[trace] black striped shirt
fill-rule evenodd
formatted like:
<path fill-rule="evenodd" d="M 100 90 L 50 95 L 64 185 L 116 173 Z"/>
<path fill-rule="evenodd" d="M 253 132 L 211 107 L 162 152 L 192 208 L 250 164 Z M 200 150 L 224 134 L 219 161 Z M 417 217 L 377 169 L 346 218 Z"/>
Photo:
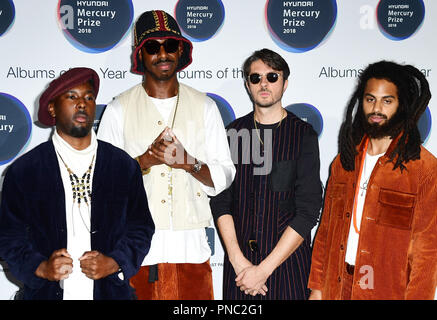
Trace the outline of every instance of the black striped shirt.
<path fill-rule="evenodd" d="M 227 128 L 232 156 L 236 166 L 236 174 L 233 184 L 226 190 L 211 199 L 210 203 L 215 221 L 223 214 L 232 214 L 239 244 L 246 258 L 257 265 L 273 250 L 286 228 L 290 226 L 305 239 L 302 245 L 272 273 L 266 284 L 269 289 L 266 297 L 245 295 L 235 284 L 235 272 L 225 255 L 224 268 L 223 299 L 306 299 L 309 294 L 307 287 L 311 257 L 311 231 L 319 218 L 322 201 L 322 189 L 319 173 L 320 166 L 317 134 L 308 123 L 302 121 L 291 112 L 287 112 L 287 117 L 283 119 L 280 125 L 258 125 L 258 133 L 256 132 L 252 112 L 247 115 L 232 122 Z M 266 130 L 271 130 L 271 169 L 263 174 L 257 174 L 263 166 L 269 168 L 264 162 L 260 164 L 260 159 L 267 158 L 269 135 Z M 252 252 L 248 244 L 249 240 L 256 240 L 257 249 Z M 265 145 L 259 143 L 260 138 Z M 261 150 L 258 154 L 253 150 Z M 261 147 L 255 148 L 254 143 Z M 236 139 L 235 133 L 239 133 Z"/>

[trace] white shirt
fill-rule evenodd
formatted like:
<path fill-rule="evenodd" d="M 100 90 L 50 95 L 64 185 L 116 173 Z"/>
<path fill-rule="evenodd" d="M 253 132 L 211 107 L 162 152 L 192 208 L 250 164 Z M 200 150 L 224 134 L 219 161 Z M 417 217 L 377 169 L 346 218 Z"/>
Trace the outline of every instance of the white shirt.
<path fill-rule="evenodd" d="M 90 234 L 91 222 L 91 202 L 88 207 L 82 200 L 79 208 L 77 198 L 73 205 L 73 192 L 69 174 L 63 162 L 74 172 L 79 180 L 88 169 L 92 160 L 93 162 L 90 180 L 90 187 L 92 191 L 92 179 L 94 171 L 95 157 L 97 149 L 97 140 L 93 129 L 91 132 L 91 144 L 85 150 L 76 150 L 63 139 L 55 130 L 52 139 L 57 154 L 65 195 L 67 234 L 67 251 L 73 260 L 73 271 L 68 278 L 60 282 L 61 287 L 64 289 L 63 300 L 93 300 L 93 295 L 94 281 L 88 278 L 81 271 L 79 258 L 87 251 L 91 251 L 91 238 Z"/>
<path fill-rule="evenodd" d="M 141 265 L 151 265 L 159 263 L 202 263 L 209 259 L 211 252 L 207 239 L 205 228 L 189 230 L 156 230 L 152 238 L 150 250 Z M 215 103 L 211 98 L 206 97 L 204 118 L 206 146 L 206 161 L 214 184 L 214 188 L 201 184 L 202 189 L 210 196 L 214 196 L 230 186 L 235 175 L 235 167 L 232 161 L 221 116 Z M 100 123 L 97 135 L 99 139 L 106 141 L 124 150 L 124 113 L 121 104 L 116 99 L 107 105 Z M 168 119 L 176 101 L 176 97 L 165 99 L 158 99 L 150 97 L 164 119 Z M 170 127 L 171 123 L 166 125 Z"/>
<path fill-rule="evenodd" d="M 359 184 L 360 188 L 357 197 L 358 198 L 353 201 L 357 201 L 356 215 L 357 227 L 360 231 L 360 227 L 367 189 L 367 185 L 369 181 L 372 172 L 378 160 L 384 153 L 376 155 L 369 155 L 366 151 L 366 155 L 364 161 L 363 170 Z M 352 219 L 349 232 L 345 261 L 351 265 L 355 265 L 356 256 L 358 247 L 359 238 L 359 234 L 355 230 L 353 223 L 353 216 Z"/>

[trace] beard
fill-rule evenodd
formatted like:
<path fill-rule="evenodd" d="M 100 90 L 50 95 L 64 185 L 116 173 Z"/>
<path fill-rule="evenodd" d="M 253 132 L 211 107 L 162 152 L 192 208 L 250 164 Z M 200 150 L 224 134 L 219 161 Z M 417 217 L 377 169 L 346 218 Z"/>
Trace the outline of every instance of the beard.
<path fill-rule="evenodd" d="M 90 123 L 85 126 L 81 126 L 77 127 L 77 126 L 71 128 L 69 134 L 70 136 L 78 138 L 82 138 L 88 135 L 91 130 L 92 126 L 92 123 Z"/>
<path fill-rule="evenodd" d="M 379 113 L 371 113 L 363 116 L 362 119 L 363 119 L 362 124 L 364 132 L 372 139 L 380 139 L 385 137 L 389 137 L 393 138 L 393 137 L 397 136 L 402 129 L 404 120 L 403 122 L 402 115 L 398 111 L 388 120 L 386 115 Z M 384 118 L 385 120 L 383 124 L 373 123 L 369 123 L 369 117 L 376 115 Z"/>
<path fill-rule="evenodd" d="M 276 97 L 274 96 L 272 91 L 268 90 L 259 90 L 262 91 L 266 91 L 270 92 L 272 99 L 269 101 L 264 101 L 260 98 L 255 98 L 251 95 L 252 100 L 258 107 L 263 108 L 268 108 L 274 105 L 280 101 L 282 100 L 283 93 L 281 93 L 279 97 Z"/>
<path fill-rule="evenodd" d="M 68 134 L 73 137 L 79 138 L 83 138 L 89 134 L 91 130 L 93 125 L 93 121 L 89 119 L 91 118 L 84 112 L 80 111 L 75 114 L 75 117 L 79 115 L 85 116 L 87 119 L 87 121 L 85 125 L 71 126 L 68 130 Z"/>

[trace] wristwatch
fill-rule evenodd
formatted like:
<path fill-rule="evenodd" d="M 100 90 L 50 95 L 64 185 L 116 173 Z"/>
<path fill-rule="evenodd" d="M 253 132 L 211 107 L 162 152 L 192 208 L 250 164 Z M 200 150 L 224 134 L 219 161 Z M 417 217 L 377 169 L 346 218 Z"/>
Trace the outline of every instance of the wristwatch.
<path fill-rule="evenodd" d="M 124 275 L 121 268 L 119 268 L 117 272 L 117 275 L 120 280 L 124 281 Z"/>
<path fill-rule="evenodd" d="M 196 159 L 195 162 L 195 163 L 192 167 L 192 171 L 193 173 L 197 173 L 201 170 L 202 166 L 202 163 Z"/>

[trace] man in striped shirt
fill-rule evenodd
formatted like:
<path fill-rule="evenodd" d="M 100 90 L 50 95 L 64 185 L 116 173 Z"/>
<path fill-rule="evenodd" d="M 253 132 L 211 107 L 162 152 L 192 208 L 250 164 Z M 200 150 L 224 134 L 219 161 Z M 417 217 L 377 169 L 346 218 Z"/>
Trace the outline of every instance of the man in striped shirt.
<path fill-rule="evenodd" d="M 310 269 L 311 253 L 311 230 L 315 225 L 319 216 L 322 200 L 322 189 L 319 174 L 319 155 L 317 134 L 310 125 L 283 108 L 281 100 L 288 84 L 289 69 L 285 60 L 274 51 L 263 49 L 256 52 L 246 60 L 243 66 L 246 87 L 254 105 L 254 111 L 232 122 L 227 128 L 231 152 L 237 170 L 234 182 L 230 187 L 212 199 L 210 203 L 216 224 L 220 231 L 226 250 L 224 266 L 223 299 L 307 299 L 309 295 L 307 284 Z"/>

